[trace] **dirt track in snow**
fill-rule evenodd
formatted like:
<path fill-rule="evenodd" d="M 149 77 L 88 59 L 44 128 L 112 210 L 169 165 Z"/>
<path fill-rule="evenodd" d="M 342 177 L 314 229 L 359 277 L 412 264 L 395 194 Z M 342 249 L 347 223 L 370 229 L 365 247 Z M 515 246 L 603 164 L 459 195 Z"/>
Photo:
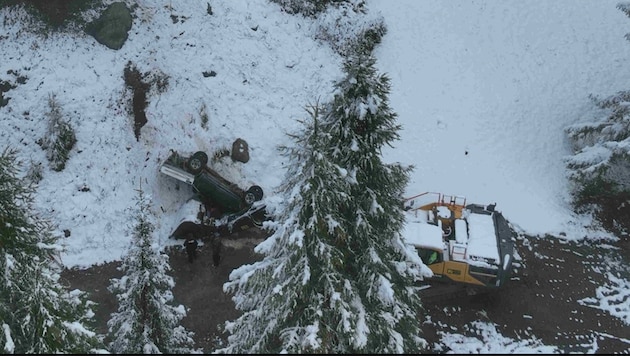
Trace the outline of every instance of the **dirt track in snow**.
<path fill-rule="evenodd" d="M 554 239 L 525 238 L 517 242 L 518 254 L 521 258 L 515 275 L 504 290 L 496 294 L 437 301 L 425 304 L 427 317 L 423 325 L 424 338 L 430 343 L 430 352 L 439 353 L 449 351 L 440 343 L 444 333 L 476 335 L 470 327 L 474 321 L 491 322 L 504 337 L 519 340 L 539 339 L 545 345 L 556 345 L 561 353 L 592 351 L 596 339 L 596 353 L 630 353 L 630 328 L 619 319 L 599 309 L 583 305 L 578 301 L 595 296 L 596 287 L 608 283 L 605 274 L 607 267 L 603 262 L 603 254 L 610 254 L 610 249 L 597 249 L 589 245 L 569 243 Z M 188 316 L 181 321 L 187 329 L 195 332 L 196 344 L 207 352 L 213 351 L 215 341 L 221 334 L 217 327 L 222 321 L 235 319 L 238 315 L 229 296 L 223 292 L 222 287 L 232 269 L 244 263 L 252 263 L 256 258 L 252 249 L 256 240 L 264 236 L 259 230 L 250 230 L 239 233 L 231 239 L 224 240 L 221 263 L 217 268 L 212 265 L 212 250 L 210 244 L 200 246 L 197 260 L 190 264 L 183 248 L 170 249 L 171 274 L 176 284 L 173 292 L 177 302 L 188 307 Z M 114 297 L 107 289 L 110 278 L 120 276 L 116 262 L 83 270 L 66 270 L 61 276 L 70 286 L 89 292 L 90 299 L 100 304 L 96 311 L 98 332 L 105 333 L 107 318 L 117 307 Z"/>

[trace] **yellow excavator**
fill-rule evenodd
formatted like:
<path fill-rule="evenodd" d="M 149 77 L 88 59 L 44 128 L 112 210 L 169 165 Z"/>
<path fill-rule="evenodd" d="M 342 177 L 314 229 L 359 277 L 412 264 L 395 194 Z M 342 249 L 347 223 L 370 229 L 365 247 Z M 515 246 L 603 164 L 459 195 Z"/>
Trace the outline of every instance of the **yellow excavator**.
<path fill-rule="evenodd" d="M 472 290 L 485 289 L 496 289 L 502 287 L 511 275 L 514 252 L 513 239 L 515 233 L 501 213 L 495 209 L 496 204 L 487 205 L 467 204 L 466 197 L 427 192 L 403 199 L 403 207 L 406 213 L 406 222 L 403 231 L 403 236 L 407 243 L 415 247 L 422 260 L 434 273 L 429 281 L 441 281 L 464 285 Z"/>

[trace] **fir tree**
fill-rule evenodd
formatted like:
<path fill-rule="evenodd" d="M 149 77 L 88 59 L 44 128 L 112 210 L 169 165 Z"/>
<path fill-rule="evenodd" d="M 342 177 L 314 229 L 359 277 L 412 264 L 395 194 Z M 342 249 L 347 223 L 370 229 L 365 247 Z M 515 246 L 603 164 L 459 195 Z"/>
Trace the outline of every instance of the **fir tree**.
<path fill-rule="evenodd" d="M 108 321 L 109 331 L 113 341 L 109 344 L 113 353 L 143 353 L 147 354 L 166 353 L 179 354 L 197 352 L 191 349 L 193 342 L 193 334 L 180 325 L 180 321 L 186 314 L 185 307 L 172 305 L 173 298 L 172 291 L 175 282 L 167 273 L 170 269 L 168 255 L 160 253 L 152 244 L 153 222 L 154 217 L 150 209 L 150 200 L 142 191 L 138 189 L 130 247 L 122 261 L 121 269 L 125 274 L 119 279 L 113 279 L 110 289 L 117 297 L 119 305 L 118 312 L 112 314 L 112 318 Z"/>
<path fill-rule="evenodd" d="M 318 105 L 309 110 L 312 119 L 300 134 L 293 136 L 295 147 L 281 149 L 290 162 L 284 185 L 280 188 L 284 204 L 275 213 L 274 234 L 255 249 L 265 256 L 262 261 L 240 267 L 233 272 L 224 287 L 227 292 L 234 292 L 233 301 L 243 313 L 237 320 L 224 324 L 229 333 L 227 346 L 216 352 L 239 353 L 417 353 L 426 345 L 420 336 L 421 304 L 415 284 L 421 277 L 421 261 L 413 248 L 404 243 L 399 232 L 404 221 L 400 198 L 408 179 L 409 168 L 394 164 L 384 164 L 380 158 L 382 146 L 398 138 L 394 114 L 387 105 L 389 86 L 387 78 L 376 74 L 373 58 L 351 60 L 345 65 L 346 77 L 337 84 L 338 91 L 333 101 L 322 110 Z"/>
<path fill-rule="evenodd" d="M 322 129 L 333 137 L 330 154 L 334 162 L 345 168 L 353 179 L 349 194 L 353 198 L 346 202 L 341 210 L 347 227 L 349 252 L 344 256 L 351 264 L 350 268 L 357 281 L 356 285 L 366 312 L 365 326 L 367 330 L 365 343 L 360 350 L 371 353 L 416 353 L 424 347 L 424 341 L 420 336 L 419 314 L 421 310 L 421 303 L 414 284 L 421 277 L 419 267 L 423 265 L 415 250 L 404 243 L 400 234 L 404 221 L 401 198 L 408 181 L 408 175 L 413 167 L 404 167 L 399 164 L 385 164 L 381 158 L 383 148 L 398 139 L 400 127 L 396 122 L 397 115 L 389 107 L 388 98 L 390 87 L 389 78 L 383 74 L 378 74 L 375 68 L 375 60 L 371 55 L 359 54 L 348 59 L 344 65 L 345 77 L 336 84 L 337 91 L 328 110 L 330 118 Z"/>
<path fill-rule="evenodd" d="M 83 324 L 90 321 L 93 315 L 89 302 L 83 293 L 77 290 L 69 292 L 62 287 L 59 281 L 59 273 L 62 267 L 59 262 L 58 256 L 60 249 L 50 223 L 34 213 L 32 195 L 34 188 L 18 177 L 19 163 L 16 159 L 16 151 L 6 148 L 0 156 L 0 324 L 2 328 L 0 335 L 0 344 L 4 353 L 78 353 L 97 352 L 100 342 L 95 333 Z"/>
<path fill-rule="evenodd" d="M 630 130 L 630 91 L 623 91 L 604 99 L 591 96 L 592 100 L 599 109 L 598 116 L 595 121 L 570 125 L 565 129 L 573 146 L 574 154 L 566 158 L 566 162 L 572 184 L 570 187 L 574 196 L 574 203 L 579 206 L 590 201 L 596 201 L 607 196 L 614 196 L 622 192 L 630 192 Z"/>
<path fill-rule="evenodd" d="M 51 111 L 47 114 L 49 121 L 46 136 L 38 142 L 42 148 L 46 150 L 46 156 L 50 163 L 53 170 L 60 171 L 64 169 L 65 165 L 69 158 L 70 152 L 76 143 L 76 138 L 74 130 L 70 124 L 63 118 L 61 109 L 54 95 L 50 95 L 48 102 Z"/>
<path fill-rule="evenodd" d="M 597 108 L 597 116 L 590 122 L 584 122 L 568 126 L 566 131 L 572 144 L 573 154 L 565 159 L 569 173 L 571 192 L 573 196 L 573 202 L 577 207 L 617 196 L 621 193 L 630 194 L 630 143 L 630 91 L 622 91 L 603 99 L 593 95 L 589 96 Z M 617 8 L 630 18 L 630 2 L 622 2 L 617 4 Z M 624 36 L 630 41 L 630 32 Z"/>

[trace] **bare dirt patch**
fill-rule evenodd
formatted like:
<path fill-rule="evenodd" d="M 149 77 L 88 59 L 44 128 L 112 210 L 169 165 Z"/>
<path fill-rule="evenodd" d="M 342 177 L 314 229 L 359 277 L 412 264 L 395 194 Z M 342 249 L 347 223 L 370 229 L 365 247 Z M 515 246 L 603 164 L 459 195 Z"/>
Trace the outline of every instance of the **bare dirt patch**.
<path fill-rule="evenodd" d="M 530 238 L 518 240 L 517 247 L 521 265 L 510 282 L 499 293 L 429 302 L 425 303 L 427 321 L 423 326 L 424 339 L 428 339 L 432 353 L 446 352 L 440 341 L 444 333 L 470 334 L 467 327 L 474 321 L 492 322 L 503 336 L 518 340 L 536 337 L 546 345 L 556 345 L 561 352 L 583 352 L 592 348 L 595 339 L 598 353 L 627 353 L 630 349 L 630 329 L 619 319 L 601 310 L 579 304 L 579 300 L 595 296 L 595 289 L 607 282 L 604 273 L 603 256 L 611 251 L 590 243 L 568 242 L 551 238 Z M 255 262 L 258 257 L 253 252 L 253 246 L 264 237 L 264 233 L 256 229 L 249 229 L 223 239 L 221 262 L 217 268 L 213 266 L 211 245 L 207 243 L 199 247 L 198 258 L 190 264 L 183 246 L 169 249 L 171 272 L 176 284 L 173 291 L 176 302 L 188 307 L 188 315 L 181 322 L 189 330 L 194 331 L 197 345 L 209 353 L 215 348 L 215 339 L 223 337 L 218 325 L 239 315 L 230 297 L 223 292 L 222 286 L 228 279 L 231 271 L 242 264 Z M 107 289 L 110 278 L 120 277 L 116 262 L 83 270 L 65 270 L 62 276 L 69 286 L 88 292 L 91 299 L 99 304 L 96 313 L 98 332 L 106 333 L 106 321 L 117 308 L 116 299 Z"/>
<path fill-rule="evenodd" d="M 229 275 L 233 269 L 241 265 L 254 262 L 258 257 L 253 251 L 253 247 L 265 237 L 264 232 L 255 228 L 235 233 L 227 238 L 222 238 L 221 258 L 218 266 L 214 267 L 212 255 L 213 251 L 211 244 L 207 242 L 199 245 L 196 259 L 190 263 L 181 239 L 181 244 L 168 249 L 171 272 L 175 285 L 173 292 L 175 303 L 184 305 L 187 309 L 187 315 L 182 321 L 182 325 L 195 333 L 196 346 L 210 353 L 215 347 L 215 340 L 224 337 L 218 326 L 225 321 L 235 319 L 239 314 L 235 309 L 230 296 L 223 292 L 223 284 L 229 280 Z M 116 298 L 108 289 L 111 278 L 118 278 L 123 275 L 118 269 L 121 263 L 115 262 L 96 266 L 86 269 L 65 269 L 61 275 L 62 283 L 72 289 L 77 289 L 87 292 L 89 299 L 98 304 L 95 308 L 95 330 L 102 335 L 107 333 L 107 323 L 111 313 L 116 312 L 118 307 Z M 106 337 L 105 342 L 110 342 Z"/>
<path fill-rule="evenodd" d="M 542 340 L 543 344 L 556 346 L 561 353 L 582 353 L 592 349 L 594 339 L 597 346 L 596 353 L 627 353 L 630 349 L 630 329 L 619 319 L 602 310 L 580 304 L 580 300 L 596 296 L 596 287 L 607 284 L 606 276 L 602 272 L 605 268 L 603 254 L 615 254 L 614 250 L 606 250 L 591 243 L 569 242 L 547 237 L 522 239 L 517 245 L 522 264 L 506 287 L 496 293 L 425 304 L 431 322 L 424 325 L 425 338 L 431 342 L 433 350 L 449 351 L 440 347 L 440 336 L 446 333 L 472 334 L 465 327 L 475 321 L 494 323 L 501 335 L 517 340 L 526 340 L 535 337 Z"/>

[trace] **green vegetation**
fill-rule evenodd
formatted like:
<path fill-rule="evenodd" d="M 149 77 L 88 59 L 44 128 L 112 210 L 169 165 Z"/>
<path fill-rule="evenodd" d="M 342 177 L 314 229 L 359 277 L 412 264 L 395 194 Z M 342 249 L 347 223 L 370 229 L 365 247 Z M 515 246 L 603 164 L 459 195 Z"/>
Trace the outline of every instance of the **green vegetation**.
<path fill-rule="evenodd" d="M 86 23 L 82 15 L 86 10 L 93 9 L 103 5 L 101 0 L 0 0 L 0 8 L 8 7 L 23 6 L 33 17 L 41 22 L 46 28 L 55 30 L 65 28 L 66 26 L 73 25 L 81 26 Z"/>
<path fill-rule="evenodd" d="M 60 171 L 64 169 L 70 155 L 70 152 L 76 143 L 76 136 L 74 130 L 67 120 L 65 120 L 62 114 L 61 109 L 54 95 L 50 95 L 48 102 L 50 110 L 47 114 L 49 121 L 46 136 L 37 142 L 47 152 L 46 156 L 50 163 L 53 170 Z"/>

